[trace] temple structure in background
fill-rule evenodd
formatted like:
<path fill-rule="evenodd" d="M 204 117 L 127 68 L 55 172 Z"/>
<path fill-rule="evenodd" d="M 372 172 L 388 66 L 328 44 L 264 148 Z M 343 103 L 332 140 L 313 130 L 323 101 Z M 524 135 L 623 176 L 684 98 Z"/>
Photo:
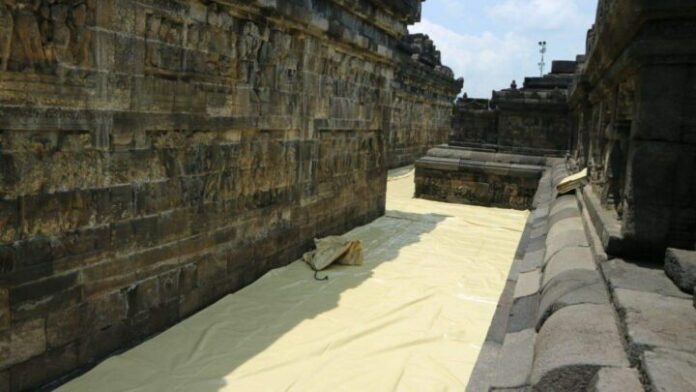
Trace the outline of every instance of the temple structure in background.
<path fill-rule="evenodd" d="M 539 179 L 546 168 L 548 158 L 568 156 L 573 144 L 572 118 L 568 103 L 568 89 L 573 81 L 580 56 L 577 61 L 553 61 L 551 73 L 541 77 L 526 77 L 522 88 L 518 88 L 514 80 L 510 88 L 493 92 L 492 100 L 461 98 L 457 101 L 453 115 L 452 132 L 449 137 L 449 143 L 430 150 L 426 156 L 418 161 L 416 167 L 416 196 L 428 199 L 479 205 L 521 209 L 531 208 L 534 195 L 538 187 Z"/>
<path fill-rule="evenodd" d="M 416 163 L 417 196 L 431 199 L 532 210 L 495 316 L 469 384 L 469 391 L 696 391 L 696 174 L 696 5 L 693 1 L 599 0 L 596 21 L 587 38 L 587 54 L 572 62 L 555 63 L 553 72 L 542 79 L 528 77 L 522 89 L 513 88 L 493 93 L 493 100 L 465 100 L 458 102 L 450 145 L 436 147 Z M 585 169 L 588 174 L 579 188 L 561 193 L 558 186 L 567 176 Z"/>

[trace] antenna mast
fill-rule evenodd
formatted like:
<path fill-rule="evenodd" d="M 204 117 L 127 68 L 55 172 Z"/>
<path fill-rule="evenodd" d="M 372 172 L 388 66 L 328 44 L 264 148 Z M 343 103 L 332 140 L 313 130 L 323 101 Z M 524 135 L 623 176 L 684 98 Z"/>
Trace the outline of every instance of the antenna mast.
<path fill-rule="evenodd" d="M 540 77 L 544 77 L 544 71 L 546 63 L 545 62 L 545 55 L 547 51 L 547 42 L 545 41 L 540 41 L 539 43 L 541 56 L 541 60 L 538 64 L 540 71 Z"/>

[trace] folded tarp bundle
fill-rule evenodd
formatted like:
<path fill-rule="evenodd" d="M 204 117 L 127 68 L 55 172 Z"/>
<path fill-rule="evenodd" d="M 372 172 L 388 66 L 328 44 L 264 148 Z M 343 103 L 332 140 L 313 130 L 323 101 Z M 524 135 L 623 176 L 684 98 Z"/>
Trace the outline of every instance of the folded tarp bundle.
<path fill-rule="evenodd" d="M 317 278 L 317 273 L 335 263 L 343 265 L 363 265 L 363 260 L 362 243 L 358 240 L 349 240 L 341 236 L 329 236 L 329 237 L 314 240 L 316 249 L 304 254 L 303 259 L 315 272 L 315 279 L 320 280 L 327 280 L 328 276 L 321 279 Z"/>
<path fill-rule="evenodd" d="M 588 172 L 587 167 L 580 172 L 567 177 L 562 180 L 556 187 L 558 194 L 565 194 L 582 187 L 588 183 Z"/>

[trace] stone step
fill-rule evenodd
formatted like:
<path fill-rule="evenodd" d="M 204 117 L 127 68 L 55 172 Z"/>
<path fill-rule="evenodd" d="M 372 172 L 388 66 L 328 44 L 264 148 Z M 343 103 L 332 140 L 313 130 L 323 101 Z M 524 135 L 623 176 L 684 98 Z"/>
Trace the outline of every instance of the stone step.
<path fill-rule="evenodd" d="M 694 294 L 694 287 L 696 287 L 696 251 L 692 251 L 670 248 L 666 251 L 664 270 L 668 277 L 683 291 L 690 294 Z"/>

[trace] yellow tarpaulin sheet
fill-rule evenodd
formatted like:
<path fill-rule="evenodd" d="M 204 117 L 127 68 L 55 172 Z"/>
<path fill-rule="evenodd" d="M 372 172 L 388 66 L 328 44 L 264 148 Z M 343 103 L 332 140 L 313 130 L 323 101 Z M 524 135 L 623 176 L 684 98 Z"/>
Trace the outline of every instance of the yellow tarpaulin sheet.
<path fill-rule="evenodd" d="M 108 359 L 91 371 L 64 386 L 61 391 L 450 391 L 461 391 L 465 387 L 491 320 L 527 216 L 525 212 L 449 204 L 413 199 L 413 171 L 390 173 L 387 216 L 345 234 L 346 238 L 363 241 L 364 260 L 363 266 L 332 266 L 324 271 L 331 279 L 324 282 L 315 281 L 311 269 L 301 260 L 281 269 L 273 270 L 248 287 L 225 298 L 154 338 L 120 355 Z"/>

